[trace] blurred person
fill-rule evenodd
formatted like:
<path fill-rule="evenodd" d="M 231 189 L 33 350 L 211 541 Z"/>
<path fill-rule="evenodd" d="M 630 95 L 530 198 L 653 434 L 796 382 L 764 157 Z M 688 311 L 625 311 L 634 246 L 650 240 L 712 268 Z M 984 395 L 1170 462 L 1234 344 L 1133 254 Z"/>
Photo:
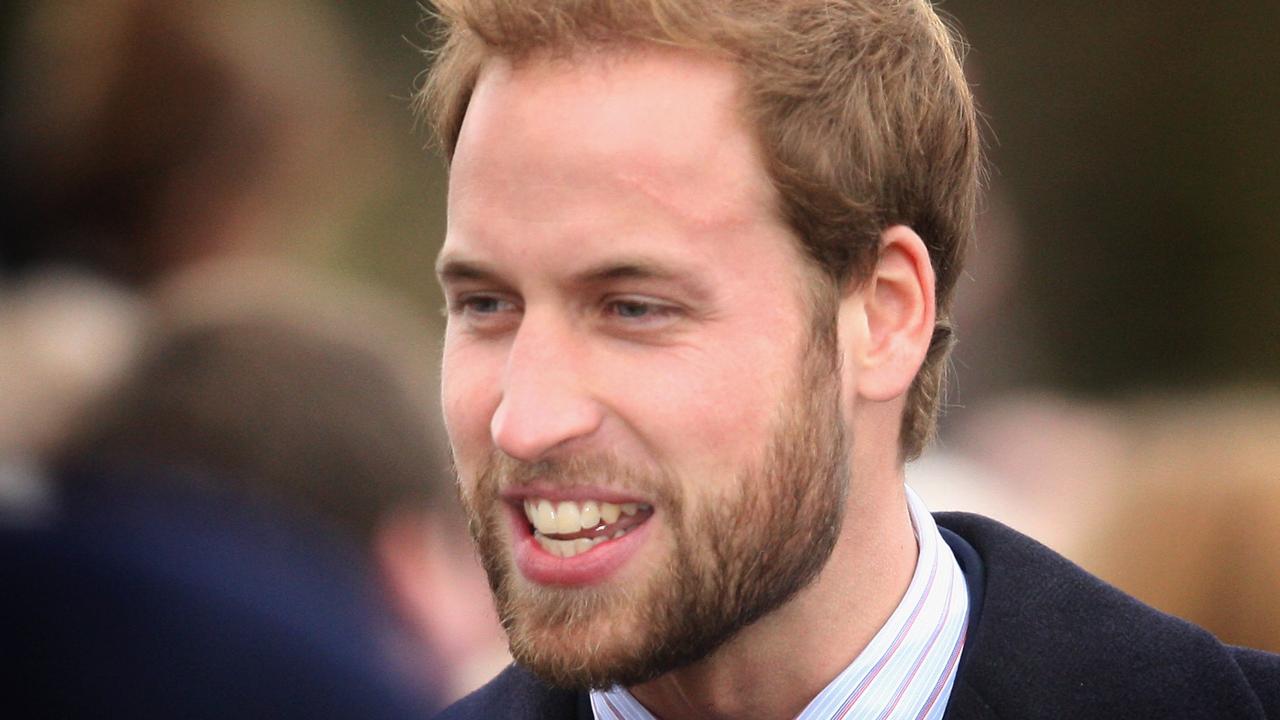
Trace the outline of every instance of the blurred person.
<path fill-rule="evenodd" d="M 256 322 L 300 337 L 291 344 L 294 349 L 353 353 L 362 371 L 328 379 L 316 394 L 342 406 L 323 418 L 299 404 L 279 409 L 281 421 L 293 411 L 295 428 L 288 430 L 297 460 L 286 464 L 275 451 L 268 470 L 267 449 L 257 431 L 227 411 L 217 417 L 207 415 L 216 405 L 213 395 L 190 410 L 203 409 L 211 436 L 243 432 L 241 447 L 263 453 L 247 463 L 261 467 L 254 484 L 300 507 L 322 506 L 320 514 L 337 521 L 368 555 L 411 641 L 405 644 L 402 666 L 425 669 L 442 698 L 452 700 L 474 689 L 509 661 L 475 553 L 458 551 L 466 544 L 464 523 L 453 508 L 455 494 L 447 445 L 439 419 L 437 373 L 423 362 L 437 344 L 422 318 L 398 296 L 358 283 L 279 262 L 230 260 L 201 264 L 164 282 L 157 292 L 157 321 L 170 337 L 200 328 L 233 328 Z M 224 382 L 250 382 L 250 376 L 231 375 L 232 353 L 222 353 L 228 367 L 218 368 Z M 432 668 L 432 660 L 413 657 L 415 648 L 447 660 L 442 668 Z M 260 377 L 257 382 L 280 382 L 274 394 L 287 391 L 289 379 Z M 350 474 L 379 477 L 377 482 L 352 484 Z"/>
<path fill-rule="evenodd" d="M 360 496 L 315 467 L 277 467 L 283 460 L 347 461 L 344 470 L 375 461 L 354 436 L 323 459 L 309 446 L 325 441 L 306 432 L 345 432 L 304 413 L 304 404 L 279 404 L 271 443 L 288 443 L 268 452 L 250 417 L 236 417 L 233 393 L 222 406 L 192 387 L 149 388 L 148 376 L 208 371 L 214 385 L 256 384 L 253 397 L 281 392 L 287 381 L 255 372 L 251 334 L 270 335 L 273 321 L 244 324 L 266 308 L 230 308 L 218 297 L 245 295 L 249 284 L 279 289 L 297 262 L 329 262 L 386 180 L 387 148 L 353 81 L 358 64 L 348 33 L 330 7 L 301 2 L 164 3 L 153 0 L 47 1 L 22 9 L 6 71 L 3 145 L 8 227 L 0 262 L 0 524 L 58 535 L 97 521 L 114 532 L 127 519 L 99 517 L 80 486 L 118 472 L 102 466 L 62 473 L 60 488 L 52 487 L 42 459 L 55 452 L 104 462 L 116 453 L 146 454 L 162 468 L 124 466 L 107 494 L 140 495 L 163 515 L 175 508 L 152 497 L 153 491 L 198 513 L 212 486 L 236 485 L 225 513 L 257 513 L 257 502 L 303 516 L 286 525 L 313 535 L 312 519 L 340 529 L 338 547 L 356 546 L 362 572 L 338 577 L 334 595 L 343 598 L 371 576 L 395 605 L 403 664 L 415 666 L 443 701 L 474 685 L 495 631 L 478 570 L 469 555 L 438 552 L 437 539 L 461 533 L 453 513 L 438 514 L 431 494 L 377 495 L 379 483 Z M 280 330 L 289 348 L 263 355 L 260 363 L 318 362 L 328 348 L 303 323 Z M 97 445 L 82 428 L 70 451 L 67 437 L 93 400 L 105 392 L 142 404 L 99 417 Z M 220 307 L 236 318 L 210 319 L 223 330 L 197 340 L 192 329 L 147 332 L 164 312 L 190 319 Z M 201 350 L 216 346 L 208 367 L 141 357 L 146 339 Z M 191 436 L 165 435 L 165 423 L 153 415 L 189 413 Z M 142 548 L 114 548 L 111 562 L 131 566 L 156 560 Z M 259 565 L 250 564 L 218 590 L 222 597 L 273 556 L 268 536 Z M 203 285 L 202 300 L 173 308 L 177 285 Z M 276 258 L 274 269 L 248 273 L 229 259 Z M 426 432 L 398 460 L 410 464 L 425 460 Z M 420 483 L 448 473 L 444 462 L 421 472 Z M 217 465 L 216 472 L 186 471 L 187 461 Z M 431 603 L 423 600 L 423 585 L 435 585 Z M 124 607 L 104 614 L 125 621 Z M 126 646 L 141 660 L 143 644 Z M 316 288 L 293 288 L 312 299 Z M 407 467 L 389 483 L 406 481 Z M 377 372 L 373 361 L 355 367 Z M 286 575 L 281 583 L 308 580 Z M 411 657 L 423 647 L 431 657 Z"/>
<path fill-rule="evenodd" d="M 1201 625 L 1226 642 L 1280 651 L 1280 553 L 1280 397 L 1273 390 L 1249 393 L 1228 391 L 1137 402 L 1122 410 L 1130 426 L 1121 483 L 1116 483 L 1112 508 L 1081 543 L 1080 562 L 1101 577 L 1159 609 Z"/>
<path fill-rule="evenodd" d="M 0 477 L 31 476 L 3 469 L 26 467 L 61 440 L 68 422 L 94 393 L 119 378 L 135 357 L 151 288 L 169 274 L 208 258 L 268 254 L 321 259 L 332 252 L 369 200 L 384 152 L 348 80 L 354 54 L 336 19 L 316 4 L 248 0 L 226 3 L 160 2 L 156 0 L 54 0 L 29 5 L 15 15 L 14 41 L 6 54 L 2 146 L 6 230 L 0 258 Z"/>
<path fill-rule="evenodd" d="M 206 258 L 287 250 L 314 257 L 332 249 L 362 206 L 382 151 L 377 136 L 361 130 L 368 121 L 349 76 L 357 54 L 332 9 L 312 3 L 245 0 L 218 4 L 148 0 L 49 1 L 23 12 L 7 71 L 5 139 L 12 164 L 7 170 L 13 226 L 3 249 L 4 267 L 11 273 L 52 265 L 77 267 L 130 286 L 143 287 L 177 267 Z"/>
<path fill-rule="evenodd" d="M 119 379 L 133 361 L 146 324 L 145 304 L 132 293 L 104 280 L 73 272 L 46 272 L 19 279 L 7 286 L 0 282 L 0 516 L 16 522 L 37 518 L 48 510 L 50 493 L 40 463 L 41 457 L 63 440 L 71 420 L 92 396 Z"/>
<path fill-rule="evenodd" d="M 157 326 L 135 370 L 86 414 L 56 460 L 57 513 L 3 547 L 17 561 L 23 589 L 7 598 L 16 648 L 31 649 L 29 692 L 42 703 L 73 713 L 100 705 L 156 713 L 365 716 L 401 717 L 400 706 L 422 710 L 474 686 L 475 664 L 493 668 L 496 631 L 479 567 L 457 546 L 463 532 L 455 513 L 441 510 L 450 487 L 447 463 L 420 364 L 424 339 L 398 305 L 369 296 L 359 288 L 272 264 L 218 263 L 171 278 L 157 293 Z"/>
<path fill-rule="evenodd" d="M 988 514 L 1029 533 L 1108 582 L 1163 611 L 1195 623 L 1228 643 L 1280 652 L 1280 626 L 1272 608 L 1280 591 L 1280 567 L 1274 550 L 1280 543 L 1275 516 L 1280 513 L 1280 401 L 1273 388 L 1246 392 L 1225 390 L 1162 397 L 1088 402 L 1041 393 L 1002 398 L 973 413 L 952 437 L 950 457 L 928 456 L 907 469 L 913 487 L 937 506 Z"/>
<path fill-rule="evenodd" d="M 241 323 L 188 329 L 160 340 L 120 389 L 110 394 L 56 461 L 57 512 L 42 523 L 0 533 L 0 548 L 10 580 L 2 619 L 5 649 L 23 659 L 20 686 L 5 699 L 58 716 L 89 716 L 101 711 L 150 716 L 414 717 L 429 711 L 436 701 L 431 685 L 401 674 L 387 644 L 401 635 L 356 539 L 374 531 L 375 509 L 410 492 L 407 474 L 424 487 L 429 462 L 414 455 L 422 440 L 403 403 L 382 405 L 393 391 L 359 348 L 323 342 L 287 327 L 249 318 Z M 408 434 L 411 450 L 392 452 L 387 446 Z M 419 652 L 416 661 L 431 661 L 430 652 Z"/>
<path fill-rule="evenodd" d="M 123 496 L 126 511 L 137 496 L 164 508 L 165 497 L 183 498 L 174 515 L 203 499 L 214 505 L 253 510 L 346 550 L 347 572 L 370 586 L 356 589 L 390 620 L 377 639 L 398 672 L 442 701 L 461 696 L 505 661 L 491 607 L 484 601 L 484 577 L 471 554 L 457 550 L 467 542 L 456 512 L 446 510 L 452 490 L 438 421 L 431 421 L 430 374 L 420 368 L 426 340 L 404 308 L 361 287 L 275 264 L 217 263 L 172 277 L 157 293 L 157 330 L 136 373 L 81 420 L 81 433 L 59 454 L 60 510 L 71 514 L 74 528 L 86 516 L 110 527 L 122 510 L 112 500 Z"/>
<path fill-rule="evenodd" d="M 442 369 L 443 406 L 463 498 L 516 663 L 442 718 L 920 717 L 949 718 L 1280 717 L 1280 656 L 1223 645 L 1203 630 L 1143 606 L 1023 535 L 978 515 L 930 512 L 904 484 L 903 462 L 918 456 L 932 434 L 951 335 L 949 299 L 970 237 L 980 164 L 975 112 L 952 34 L 927 2 L 459 2 L 438 2 L 443 32 L 422 97 L 450 166 L 448 229 L 437 266 L 450 312 Z"/>
<path fill-rule="evenodd" d="M 335 537 L 266 504 L 207 491 L 208 477 L 182 475 L 172 469 L 145 469 L 134 474 L 114 469 L 109 476 L 87 471 L 61 478 L 81 485 L 61 497 L 56 518 L 20 526 L 0 523 L 0 561 L 5 569 L 5 592 L 0 601 L 0 642 L 15 665 L 6 682 L 5 706 L 9 711 L 41 717 L 142 717 L 417 718 L 438 704 L 430 689 L 399 674 L 380 641 L 394 630 L 379 599 L 370 595 L 371 579 L 360 557 Z"/>
<path fill-rule="evenodd" d="M 913 486 L 936 507 L 985 514 L 1028 534 L 1067 557 L 1079 561 L 1082 551 L 1115 507 L 1117 489 L 1125 484 L 1130 424 L 1114 404 L 1086 401 L 1042 390 L 998 395 L 967 411 L 963 422 L 952 425 L 942 453 L 929 453 L 906 469 Z"/>

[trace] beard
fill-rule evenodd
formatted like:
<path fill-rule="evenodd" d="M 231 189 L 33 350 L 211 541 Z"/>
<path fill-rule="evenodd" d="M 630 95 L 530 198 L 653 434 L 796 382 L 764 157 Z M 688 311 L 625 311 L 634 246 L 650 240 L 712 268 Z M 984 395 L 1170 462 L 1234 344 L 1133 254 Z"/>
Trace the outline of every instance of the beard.
<path fill-rule="evenodd" d="M 720 495 L 704 497 L 692 514 L 685 494 L 696 488 L 718 485 L 632 467 L 609 455 L 580 456 L 528 464 L 495 451 L 483 466 L 472 491 L 461 496 L 514 659 L 552 686 L 579 689 L 637 685 L 706 657 L 746 627 L 788 601 L 815 578 L 829 559 L 842 525 L 849 478 L 848 447 L 839 409 L 838 358 L 833 342 L 810 341 L 795 383 L 783 400 L 770 439 L 758 461 L 740 470 L 731 489 Z M 632 582 L 569 588 L 531 584 L 514 568 L 507 521 L 498 497 L 500 489 L 537 480 L 568 485 L 595 481 L 606 477 L 611 487 L 638 492 L 660 510 L 671 537 L 671 551 Z"/>

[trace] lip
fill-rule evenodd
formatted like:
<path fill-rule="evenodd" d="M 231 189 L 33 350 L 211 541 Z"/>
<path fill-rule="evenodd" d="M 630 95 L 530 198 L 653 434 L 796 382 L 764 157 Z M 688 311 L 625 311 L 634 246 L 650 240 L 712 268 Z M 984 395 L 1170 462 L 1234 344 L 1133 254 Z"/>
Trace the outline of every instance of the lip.
<path fill-rule="evenodd" d="M 620 538 L 607 540 L 585 552 L 568 558 L 553 555 L 541 547 L 534 539 L 532 530 L 522 508 L 523 498 L 530 497 L 570 500 L 579 499 L 562 491 L 553 495 L 521 493 L 513 496 L 513 504 L 507 504 L 513 532 L 513 556 L 516 567 L 527 580 L 539 585 L 570 587 L 581 587 L 602 583 L 615 576 L 647 540 L 654 516 L 630 530 Z M 583 497 L 611 502 L 617 501 L 596 494 Z M 620 502 L 633 502 L 630 498 Z"/>

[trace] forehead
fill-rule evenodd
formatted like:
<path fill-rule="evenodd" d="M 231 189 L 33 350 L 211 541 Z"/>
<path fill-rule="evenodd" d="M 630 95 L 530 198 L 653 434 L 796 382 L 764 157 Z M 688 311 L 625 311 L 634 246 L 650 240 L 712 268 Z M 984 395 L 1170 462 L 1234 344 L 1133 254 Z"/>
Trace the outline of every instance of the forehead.
<path fill-rule="evenodd" d="M 515 64 L 501 57 L 486 62 L 470 102 L 454 156 L 450 182 L 450 231 L 460 230 L 453 221 L 470 217 L 517 214 L 524 222 L 581 220 L 597 211 L 626 216 L 626 205 L 658 212 L 652 219 L 707 227 L 755 221 L 767 214 L 776 216 L 774 192 L 760 158 L 757 144 L 740 111 L 740 81 L 730 63 L 691 51 L 645 47 L 618 52 L 581 51 L 568 58 L 536 56 Z"/>

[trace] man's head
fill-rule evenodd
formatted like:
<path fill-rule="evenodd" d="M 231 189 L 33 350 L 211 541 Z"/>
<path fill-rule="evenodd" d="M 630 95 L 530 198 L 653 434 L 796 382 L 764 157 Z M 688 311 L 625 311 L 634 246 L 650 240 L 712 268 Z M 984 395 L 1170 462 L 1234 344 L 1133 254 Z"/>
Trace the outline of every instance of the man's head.
<path fill-rule="evenodd" d="M 938 381 L 921 376 L 937 373 L 949 339 L 945 321 L 935 323 L 934 297 L 948 295 L 971 220 L 977 158 L 971 107 L 947 34 L 924 3 L 868 8 L 799 3 L 573 3 L 568 9 L 535 2 L 445 8 L 451 29 L 424 96 L 452 161 L 448 234 L 439 267 L 451 313 L 444 362 L 444 405 L 462 492 L 517 659 L 559 685 L 637 683 L 705 656 L 750 624 L 787 603 L 819 575 L 841 538 L 846 508 L 871 506 L 849 474 L 860 472 L 849 434 L 874 426 L 882 440 L 892 461 L 917 452 L 929 430 Z M 857 408 L 881 405 L 872 421 Z"/>
<path fill-rule="evenodd" d="M 859 282 L 876 262 L 881 231 L 898 223 L 912 228 L 926 243 L 936 276 L 936 334 L 905 405 L 900 442 L 904 459 L 917 457 L 933 434 L 951 343 L 950 300 L 972 232 L 980 165 L 980 146 L 972 98 L 958 58 L 958 43 L 926 0 L 755 2 L 681 0 L 565 2 L 558 0 L 444 0 L 437 2 L 445 31 L 438 58 L 418 101 L 451 159 L 482 67 L 495 57 L 518 61 L 540 54 L 568 57 L 583 49 L 650 43 L 687 48 L 724 58 L 736 65 L 741 82 L 740 111 L 759 143 L 761 160 L 777 193 L 779 209 L 808 256 L 836 287 Z"/>

